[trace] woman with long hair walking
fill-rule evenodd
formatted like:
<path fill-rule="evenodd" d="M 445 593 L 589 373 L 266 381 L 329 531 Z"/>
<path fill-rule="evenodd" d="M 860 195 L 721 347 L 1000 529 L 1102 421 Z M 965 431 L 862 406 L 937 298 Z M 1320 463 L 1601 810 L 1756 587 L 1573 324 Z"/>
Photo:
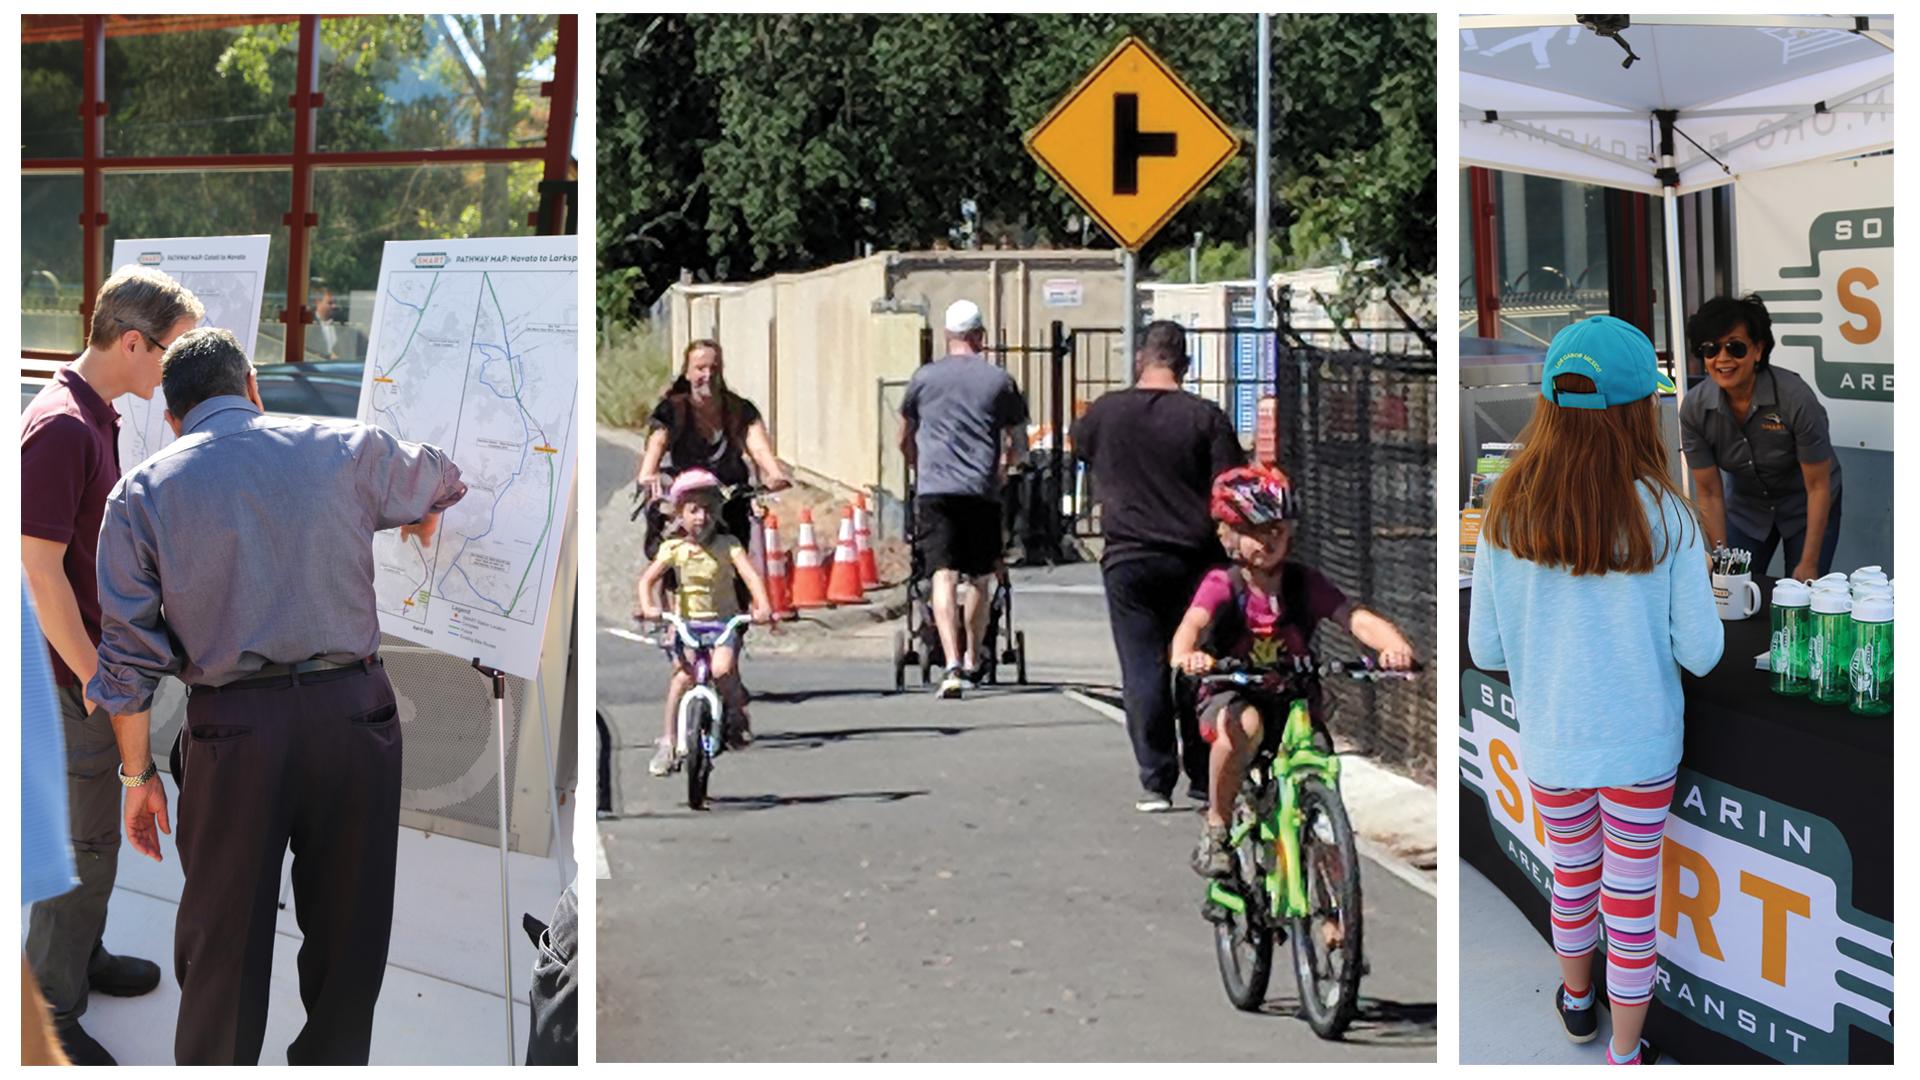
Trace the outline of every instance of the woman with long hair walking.
<path fill-rule="evenodd" d="M 1641 1035 L 1656 976 L 1655 940 L 1661 842 L 1682 751 L 1683 713 L 1680 670 L 1707 674 L 1723 655 L 1723 633 L 1710 590 L 1707 555 L 1699 516 L 1671 477 L 1656 395 L 1671 390 L 1645 334 L 1621 320 L 1601 315 L 1564 328 L 1549 345 L 1538 402 L 1514 460 L 1495 485 L 1476 560 L 1468 645 L 1476 666 L 1509 671 L 1517 708 L 1522 760 L 1553 863 L 1552 937 L 1563 980 L 1555 1004 L 1569 1039 L 1584 1044 L 1599 1033 L 1591 963 L 1603 925 L 1607 938 L 1606 988 L 1613 1018 L 1608 1063 L 1644 1064 L 1658 1057 Z"/>

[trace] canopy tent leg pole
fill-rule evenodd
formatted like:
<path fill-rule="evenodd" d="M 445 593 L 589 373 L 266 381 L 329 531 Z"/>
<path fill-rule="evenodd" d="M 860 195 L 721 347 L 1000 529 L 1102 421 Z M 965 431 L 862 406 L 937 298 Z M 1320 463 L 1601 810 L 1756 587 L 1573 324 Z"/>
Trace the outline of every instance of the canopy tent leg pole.
<path fill-rule="evenodd" d="M 1676 113 L 1671 110 L 1660 110 L 1655 113 L 1660 129 L 1659 157 L 1660 168 L 1657 174 L 1663 185 L 1664 238 L 1669 351 L 1672 358 L 1677 413 L 1685 394 L 1687 374 L 1684 307 L 1682 292 L 1682 273 L 1677 186 L 1679 177 L 1674 164 L 1673 132 Z M 1690 472 L 1682 465 L 1679 479 L 1682 492 L 1692 497 Z"/>

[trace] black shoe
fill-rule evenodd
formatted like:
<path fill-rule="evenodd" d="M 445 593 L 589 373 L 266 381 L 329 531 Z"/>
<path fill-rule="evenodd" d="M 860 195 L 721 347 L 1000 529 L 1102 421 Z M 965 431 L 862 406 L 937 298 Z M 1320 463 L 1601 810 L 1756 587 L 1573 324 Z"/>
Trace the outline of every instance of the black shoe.
<path fill-rule="evenodd" d="M 1556 1008 L 1570 1041 L 1576 1044 L 1586 1044 L 1596 1037 L 1598 1028 L 1597 1015 L 1597 993 L 1590 984 L 1589 995 L 1595 995 L 1586 1007 L 1578 1009 L 1569 1007 L 1567 1003 L 1567 989 L 1563 983 L 1559 986 L 1556 996 Z"/>
<path fill-rule="evenodd" d="M 1190 787 L 1187 793 L 1188 800 L 1192 803 L 1194 808 L 1202 812 L 1206 811 L 1210 805 L 1210 796 L 1205 788 L 1197 787 Z"/>
<path fill-rule="evenodd" d="M 118 1064 L 111 1054 L 81 1028 L 77 1020 L 55 1022 L 55 1033 L 66 1056 L 73 1065 L 80 1066 L 102 1065 L 113 1066 Z"/>
<path fill-rule="evenodd" d="M 89 987 L 91 991 L 117 997 L 141 996 L 154 990 L 159 984 L 161 973 L 157 964 L 147 960 L 131 957 L 108 955 L 106 963 L 89 972 Z"/>

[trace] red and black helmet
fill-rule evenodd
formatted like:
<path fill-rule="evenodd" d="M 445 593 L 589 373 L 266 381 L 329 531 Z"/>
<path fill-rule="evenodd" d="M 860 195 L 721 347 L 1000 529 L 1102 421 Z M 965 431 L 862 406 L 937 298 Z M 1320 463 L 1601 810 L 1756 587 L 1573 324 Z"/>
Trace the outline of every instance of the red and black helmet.
<path fill-rule="evenodd" d="M 1271 466 L 1253 465 L 1228 470 L 1216 477 L 1211 488 L 1210 512 L 1213 519 L 1235 528 L 1257 528 L 1300 517 L 1300 504 L 1285 473 Z"/>

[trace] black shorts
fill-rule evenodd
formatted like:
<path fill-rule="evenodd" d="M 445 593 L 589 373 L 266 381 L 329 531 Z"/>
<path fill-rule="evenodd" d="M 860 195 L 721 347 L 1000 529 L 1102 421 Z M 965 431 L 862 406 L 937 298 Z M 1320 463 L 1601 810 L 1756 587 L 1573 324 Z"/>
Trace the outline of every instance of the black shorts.
<path fill-rule="evenodd" d="M 915 498 L 915 521 L 916 543 L 927 573 L 951 569 L 963 575 L 980 576 L 995 572 L 1003 553 L 1002 504 L 998 499 L 950 495 L 929 495 Z"/>

